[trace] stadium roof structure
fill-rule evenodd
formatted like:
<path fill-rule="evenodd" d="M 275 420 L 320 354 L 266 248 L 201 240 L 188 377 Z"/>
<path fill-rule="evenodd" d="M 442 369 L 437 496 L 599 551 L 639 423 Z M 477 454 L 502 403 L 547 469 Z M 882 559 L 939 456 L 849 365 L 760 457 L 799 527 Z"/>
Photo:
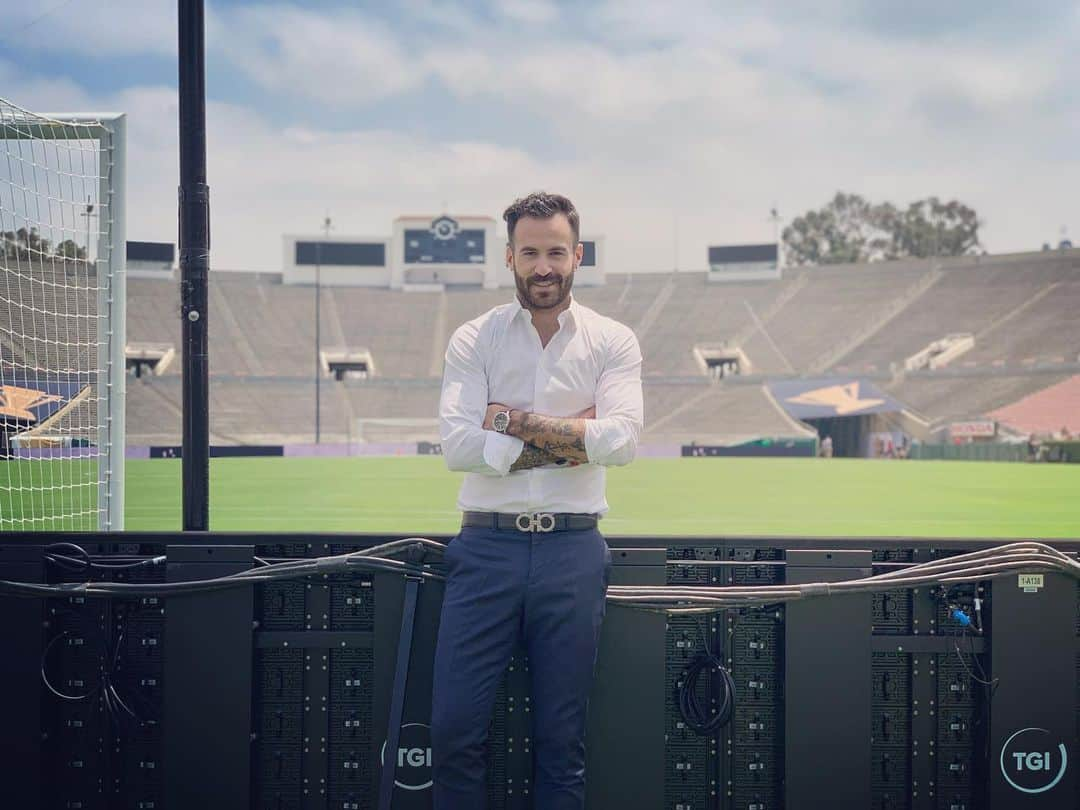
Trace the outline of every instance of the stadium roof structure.
<path fill-rule="evenodd" d="M 811 419 L 866 415 L 870 414 L 905 411 L 905 406 L 867 381 L 849 378 L 782 380 L 769 383 L 770 392 L 779 404 L 795 419 Z"/>
<path fill-rule="evenodd" d="M 44 384 L 30 379 L 8 382 L 0 386 L 0 420 L 24 420 L 31 423 L 38 423 L 48 418 L 63 406 L 66 402 L 79 394 L 85 385 L 77 381 L 62 383 L 51 379 Z M 50 390 L 40 390 L 44 387 Z"/>
<path fill-rule="evenodd" d="M 1080 375 L 1076 375 L 1054 385 L 1026 396 L 1011 404 L 987 414 L 992 418 L 1022 433 L 1053 434 L 1065 427 L 1073 434 L 1080 434 Z"/>

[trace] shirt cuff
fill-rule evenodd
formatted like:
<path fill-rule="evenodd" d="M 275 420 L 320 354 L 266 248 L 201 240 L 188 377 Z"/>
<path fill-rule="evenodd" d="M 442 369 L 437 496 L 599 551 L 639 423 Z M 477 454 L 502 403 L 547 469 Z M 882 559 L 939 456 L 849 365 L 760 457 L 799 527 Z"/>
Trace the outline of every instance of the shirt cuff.
<path fill-rule="evenodd" d="M 610 441 L 603 426 L 595 419 L 587 421 L 585 426 L 584 441 L 586 456 L 590 463 L 598 463 L 609 451 L 605 445 Z"/>
<path fill-rule="evenodd" d="M 520 456 L 524 447 L 524 443 L 521 439 L 494 431 L 487 430 L 485 434 L 483 453 L 485 463 L 500 475 L 506 475 L 509 471 L 511 466 Z"/>
<path fill-rule="evenodd" d="M 632 429 L 626 425 L 625 420 L 608 417 L 586 421 L 584 443 L 588 462 L 605 466 L 616 466 L 628 463 L 633 457 L 636 446 L 636 438 Z"/>

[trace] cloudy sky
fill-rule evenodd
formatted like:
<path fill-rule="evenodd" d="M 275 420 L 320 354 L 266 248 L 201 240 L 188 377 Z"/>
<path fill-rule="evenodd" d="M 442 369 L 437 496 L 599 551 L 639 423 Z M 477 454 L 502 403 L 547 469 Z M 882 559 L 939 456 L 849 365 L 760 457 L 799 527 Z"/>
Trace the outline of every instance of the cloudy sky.
<path fill-rule="evenodd" d="M 208 158 L 212 217 L 212 265 L 218 269 L 279 270 L 282 233 L 314 232 L 328 211 L 338 234 L 387 235 L 398 214 L 498 214 L 512 197 L 540 187 L 569 194 L 581 209 L 584 232 L 606 236 L 608 271 L 703 269 L 706 245 L 771 240 L 770 207 L 789 219 L 826 201 L 838 188 L 900 203 L 932 194 L 973 204 L 984 221 L 983 242 L 991 252 L 1035 249 L 1062 234 L 1080 238 L 1080 6 L 1076 2 L 996 3 L 991 0 L 849 0 L 718 2 L 491 0 L 265 3 L 218 0 L 207 7 Z M 0 96 L 34 111 L 117 110 L 129 115 L 129 239 L 175 241 L 178 170 L 176 76 L 176 3 L 169 0 L 0 0 Z"/>

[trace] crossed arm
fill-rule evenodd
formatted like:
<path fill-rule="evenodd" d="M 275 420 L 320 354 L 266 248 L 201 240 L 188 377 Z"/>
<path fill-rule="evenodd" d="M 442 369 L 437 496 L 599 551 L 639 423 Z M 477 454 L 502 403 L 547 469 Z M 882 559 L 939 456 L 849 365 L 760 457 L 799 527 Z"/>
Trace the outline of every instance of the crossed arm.
<path fill-rule="evenodd" d="M 510 472 L 554 464 L 564 466 L 575 466 L 588 462 L 585 444 L 585 428 L 587 420 L 595 418 L 595 407 L 591 407 L 575 417 L 555 417 L 510 409 L 510 423 L 506 433 L 522 440 L 525 444 L 520 456 L 510 467 Z M 508 408 L 500 403 L 492 403 L 488 406 L 483 425 L 484 429 L 491 430 L 493 415 Z"/>
<path fill-rule="evenodd" d="M 549 465 L 574 466 L 590 462 L 608 467 L 627 464 L 633 459 L 643 423 L 640 350 L 632 333 L 628 330 L 612 342 L 594 393 L 594 406 L 572 417 L 550 416 L 512 409 L 507 435 L 492 431 L 491 419 L 496 412 L 509 409 L 501 403 L 490 401 L 486 367 L 479 350 L 479 325 L 470 321 L 457 330 L 448 345 L 440 405 L 440 436 L 447 465 L 452 470 L 492 476 Z"/>

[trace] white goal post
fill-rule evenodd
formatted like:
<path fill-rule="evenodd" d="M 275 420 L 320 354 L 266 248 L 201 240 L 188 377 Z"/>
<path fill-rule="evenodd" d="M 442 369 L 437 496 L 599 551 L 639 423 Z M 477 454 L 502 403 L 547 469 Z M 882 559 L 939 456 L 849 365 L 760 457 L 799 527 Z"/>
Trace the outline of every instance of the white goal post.
<path fill-rule="evenodd" d="M 126 341 L 126 190 L 125 115 L 121 113 L 36 114 L 0 98 L 0 427 L 3 437 L 0 482 L 0 530 L 123 530 L 124 524 Z"/>

